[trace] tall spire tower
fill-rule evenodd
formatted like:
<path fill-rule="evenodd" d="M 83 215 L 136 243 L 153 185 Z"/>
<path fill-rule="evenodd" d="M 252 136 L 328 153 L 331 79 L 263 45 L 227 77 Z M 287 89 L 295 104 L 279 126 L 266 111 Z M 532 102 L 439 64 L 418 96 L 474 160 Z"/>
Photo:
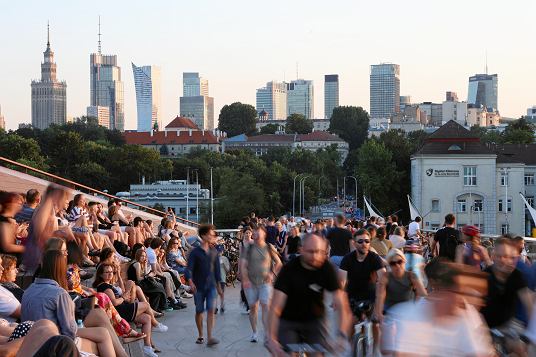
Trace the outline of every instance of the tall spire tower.
<path fill-rule="evenodd" d="M 31 85 L 32 91 L 32 124 L 35 128 L 44 129 L 53 124 L 64 124 L 66 121 L 66 83 L 62 81 L 57 81 L 57 66 L 54 60 L 54 53 L 51 49 L 50 42 L 50 26 L 47 21 L 47 43 L 46 50 L 43 52 L 44 60 L 41 64 L 41 81 L 32 81 Z"/>
<path fill-rule="evenodd" d="M 101 51 L 101 26 L 100 17 L 99 15 L 98 32 L 98 54 L 99 54 L 103 53 Z"/>

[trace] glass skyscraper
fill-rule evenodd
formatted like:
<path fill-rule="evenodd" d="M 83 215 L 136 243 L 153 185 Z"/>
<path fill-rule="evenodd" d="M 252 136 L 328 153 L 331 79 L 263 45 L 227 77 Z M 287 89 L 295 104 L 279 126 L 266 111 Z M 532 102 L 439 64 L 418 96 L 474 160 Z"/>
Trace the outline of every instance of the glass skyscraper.
<path fill-rule="evenodd" d="M 272 82 L 267 82 L 266 87 L 258 88 L 256 92 L 256 109 L 259 114 L 263 110 L 268 113 L 268 120 L 287 120 L 287 84 L 283 82 L 270 81 Z"/>
<path fill-rule="evenodd" d="M 110 129 L 116 129 L 120 131 L 124 131 L 124 94 L 123 83 L 121 80 L 121 69 L 117 64 L 117 55 L 103 55 L 99 52 L 90 55 L 90 106 L 104 106 L 109 107 L 110 117 Z"/>
<path fill-rule="evenodd" d="M 326 119 L 330 119 L 332 115 L 334 108 L 339 106 L 339 79 L 337 74 L 333 74 L 331 75 L 325 75 L 324 90 L 324 113 L 325 111 L 324 118 Z"/>
<path fill-rule="evenodd" d="M 370 118 L 390 118 L 392 115 L 400 112 L 400 66 L 396 64 L 386 63 L 375 65 L 371 65 L 370 74 Z"/>
<path fill-rule="evenodd" d="M 482 106 L 486 108 L 492 108 L 498 111 L 498 75 L 494 74 L 490 75 L 486 74 L 477 74 L 469 78 L 468 96 L 467 103 L 477 106 Z"/>
<path fill-rule="evenodd" d="M 137 66 L 132 63 L 133 72 L 136 91 L 137 115 L 137 132 L 150 132 L 157 123 L 158 128 L 162 130 L 160 107 L 160 68 L 156 66 Z"/>
<path fill-rule="evenodd" d="M 216 126 L 214 120 L 214 98 L 209 96 L 209 91 L 208 80 L 204 79 L 196 72 L 183 72 L 183 95 L 180 99 L 180 115 L 190 119 L 197 125 L 200 130 L 207 130 L 214 129 Z"/>
<path fill-rule="evenodd" d="M 308 119 L 314 119 L 314 86 L 312 80 L 296 79 L 287 84 L 287 111 L 288 115 L 295 114 L 295 113 L 304 115 Z"/>

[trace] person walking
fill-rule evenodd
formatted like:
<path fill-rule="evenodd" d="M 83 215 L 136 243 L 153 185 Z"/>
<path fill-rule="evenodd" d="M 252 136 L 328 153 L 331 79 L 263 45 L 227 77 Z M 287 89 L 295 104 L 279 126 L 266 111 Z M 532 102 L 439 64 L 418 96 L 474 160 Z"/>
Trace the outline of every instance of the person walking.
<path fill-rule="evenodd" d="M 249 318 L 252 330 L 251 342 L 258 342 L 257 329 L 258 309 L 259 301 L 262 309 L 262 320 L 265 334 L 267 330 L 268 308 L 270 302 L 272 290 L 272 282 L 279 271 L 282 265 L 276 250 L 271 244 L 266 243 L 266 229 L 262 226 L 257 226 L 253 234 L 253 244 L 249 245 L 242 259 L 241 263 L 242 281 L 248 304 L 250 308 Z"/>
<path fill-rule="evenodd" d="M 195 320 L 198 332 L 197 344 L 204 344 L 203 329 L 203 315 L 206 310 L 207 313 L 207 346 L 212 346 L 219 343 L 219 340 L 212 336 L 212 332 L 214 324 L 214 314 L 216 298 L 216 292 L 221 293 L 221 288 L 219 283 L 221 280 L 220 265 L 217 252 L 214 247 L 217 239 L 216 228 L 214 225 L 199 225 L 198 234 L 202 241 L 199 247 L 194 248 L 189 256 L 188 263 L 188 268 L 186 273 L 189 284 L 194 295 L 195 311 Z"/>

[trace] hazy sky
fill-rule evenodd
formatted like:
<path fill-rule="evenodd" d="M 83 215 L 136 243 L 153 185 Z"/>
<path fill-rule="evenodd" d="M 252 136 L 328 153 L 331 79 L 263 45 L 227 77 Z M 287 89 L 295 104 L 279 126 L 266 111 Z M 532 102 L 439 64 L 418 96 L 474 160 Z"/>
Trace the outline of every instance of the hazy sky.
<path fill-rule="evenodd" d="M 179 97 L 182 93 L 182 71 L 196 71 L 209 80 L 210 95 L 214 97 L 216 119 L 222 106 L 237 101 L 255 105 L 255 90 L 270 80 L 295 80 L 298 61 L 300 78 L 315 80 L 315 117 L 323 117 L 323 74 L 339 73 L 341 105 L 369 106 L 369 65 L 381 62 L 393 62 L 401 65 L 401 95 L 412 95 L 412 102 L 431 101 L 442 102 L 447 90 L 456 91 L 461 99 L 466 100 L 468 76 L 484 71 L 487 50 L 489 73 L 499 74 L 499 108 L 503 116 L 517 117 L 526 113 L 526 108 L 536 103 L 536 56 L 534 20 L 536 1 L 457 0 L 445 1 L 392 0 L 374 1 L 350 0 L 346 1 L 282 0 L 258 1 L 251 0 L 143 1 L 40 1 L 3 1 L 0 10 L 0 104 L 9 129 L 15 129 L 20 122 L 31 122 L 30 80 L 40 78 L 40 65 L 46 45 L 46 22 L 50 19 L 52 47 L 58 67 L 58 78 L 67 81 L 67 111 L 70 116 L 84 115 L 89 101 L 89 53 L 97 51 L 97 22 L 101 15 L 103 54 L 117 54 L 124 84 L 126 129 L 134 129 L 136 125 L 135 90 L 130 62 L 140 65 L 159 65 L 162 69 L 162 101 L 163 123 L 167 124 L 179 111 Z"/>

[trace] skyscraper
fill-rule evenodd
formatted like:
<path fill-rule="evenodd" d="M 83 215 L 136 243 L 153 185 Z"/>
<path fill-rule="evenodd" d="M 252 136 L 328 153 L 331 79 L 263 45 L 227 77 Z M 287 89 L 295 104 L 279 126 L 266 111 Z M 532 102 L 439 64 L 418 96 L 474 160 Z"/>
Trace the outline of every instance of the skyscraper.
<path fill-rule="evenodd" d="M 50 46 L 50 32 L 47 24 L 47 47 L 44 53 L 44 61 L 41 65 L 41 80 L 35 80 L 31 82 L 32 121 L 32 126 L 36 128 L 43 129 L 47 128 L 52 124 L 57 124 L 61 125 L 66 123 L 66 90 L 67 84 L 63 81 L 58 81 L 56 76 L 57 70 L 57 66 L 54 60 L 54 54 Z"/>
<path fill-rule="evenodd" d="M 339 80 L 337 74 L 330 75 L 325 75 L 324 90 L 324 109 L 325 113 L 324 116 L 326 119 L 330 119 L 334 108 L 339 106 Z"/>
<path fill-rule="evenodd" d="M 121 69 L 117 64 L 117 55 L 102 55 L 101 51 L 100 30 L 100 18 L 99 20 L 99 31 L 98 52 L 90 55 L 90 106 L 104 106 L 109 107 L 110 117 L 110 129 L 116 129 L 124 132 L 124 94 L 123 83 L 121 80 Z"/>
<path fill-rule="evenodd" d="M 267 82 L 266 87 L 258 88 L 256 92 L 256 109 L 258 113 L 264 110 L 264 111 L 268 113 L 268 120 L 287 120 L 287 84 L 283 82 L 270 81 L 272 82 Z"/>
<path fill-rule="evenodd" d="M 87 109 L 87 117 L 92 117 L 96 119 L 98 124 L 99 125 L 108 128 L 110 128 L 110 116 L 109 107 L 101 106 L 88 106 Z"/>
<path fill-rule="evenodd" d="M 494 74 L 490 75 L 486 74 L 476 74 L 473 76 L 469 77 L 468 98 L 466 103 L 478 106 L 482 106 L 486 108 L 492 108 L 498 111 L 498 75 Z"/>
<path fill-rule="evenodd" d="M 156 124 L 160 130 L 162 128 L 160 106 L 160 68 L 156 66 L 142 66 L 138 67 L 132 62 L 132 66 L 136 91 L 137 113 L 137 132 L 148 132 L 152 130 Z"/>
<path fill-rule="evenodd" d="M 190 119 L 202 130 L 214 129 L 216 126 L 214 122 L 214 98 L 209 96 L 208 84 L 208 80 L 201 78 L 197 72 L 183 72 L 183 95 L 180 99 L 180 115 Z"/>
<path fill-rule="evenodd" d="M 370 76 L 370 118 L 390 118 L 392 115 L 400 112 L 400 66 L 396 64 L 387 63 L 383 63 L 378 65 L 371 65 Z"/>
<path fill-rule="evenodd" d="M 308 119 L 314 119 L 314 86 L 312 80 L 296 79 L 287 84 L 287 111 L 288 115 L 295 114 L 295 113 L 304 115 Z"/>
<path fill-rule="evenodd" d="M 203 78 L 199 76 L 199 73 L 195 72 L 183 72 L 183 97 L 204 96 L 209 96 L 208 80 Z"/>

